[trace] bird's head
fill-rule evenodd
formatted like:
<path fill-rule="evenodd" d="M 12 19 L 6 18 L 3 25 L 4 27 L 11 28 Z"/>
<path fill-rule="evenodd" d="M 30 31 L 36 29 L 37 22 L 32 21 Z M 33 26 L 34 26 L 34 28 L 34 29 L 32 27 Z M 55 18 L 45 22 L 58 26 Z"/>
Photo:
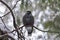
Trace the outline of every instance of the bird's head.
<path fill-rule="evenodd" d="M 31 11 L 27 11 L 27 14 L 30 15 L 31 13 Z"/>

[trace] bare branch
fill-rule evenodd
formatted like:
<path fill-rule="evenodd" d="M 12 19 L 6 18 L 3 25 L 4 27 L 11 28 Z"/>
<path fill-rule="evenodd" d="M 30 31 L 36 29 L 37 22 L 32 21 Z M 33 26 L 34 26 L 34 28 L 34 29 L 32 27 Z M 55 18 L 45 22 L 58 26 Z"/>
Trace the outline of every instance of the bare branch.
<path fill-rule="evenodd" d="M 21 0 L 18 0 L 12 9 L 12 10 L 16 7 L 17 3 Z M 11 12 L 7 12 L 6 14 L 1 17 L 4 17 L 10 13 Z"/>
<path fill-rule="evenodd" d="M 12 31 L 6 33 L 11 33 L 17 30 L 15 29 Z M 16 29 L 19 30 L 25 26 L 23 26 L 18 28 Z"/>
<path fill-rule="evenodd" d="M 2 18 L 1 19 L 6 29 L 10 31 L 5 24 Z"/>
<path fill-rule="evenodd" d="M 6 37 L 4 36 L 8 35 L 8 33 L 14 33 L 12 32 L 16 31 L 16 28 L 15 30 L 8 32 L 7 32 L 2 35 L 0 35 L 0 39 L 2 37 Z M 25 26 L 22 26 L 17 29 L 19 30 Z M 21 39 L 23 38 L 25 40 L 25 38 L 22 34 Z M 1 28 L 0 30 L 2 31 Z M 20 33 L 19 35 L 21 35 Z M 19 38 L 20 38 L 20 37 L 19 36 Z"/>
<path fill-rule="evenodd" d="M 44 32 L 55 33 L 60 33 L 60 32 L 54 31 L 49 31 L 51 30 L 47 31 L 41 30 L 38 28 L 34 26 L 33 27 L 40 31 Z"/>
<path fill-rule="evenodd" d="M 3 39 L 4 40 L 4 38 L 7 38 L 5 37 L 15 40 L 13 37 L 9 36 L 7 32 L 6 31 L 2 31 L 0 28 L 0 40 Z"/>
<path fill-rule="evenodd" d="M 14 28 L 17 29 L 17 28 L 14 15 L 12 10 L 11 9 L 6 3 L 1 0 L 0 1 L 0 2 L 4 4 L 10 11 L 13 18 L 13 24 Z M 18 36 L 18 40 L 19 40 L 19 32 L 20 31 L 16 30 L 17 31 Z M 20 36 L 21 36 L 21 35 L 20 34 Z"/>
<path fill-rule="evenodd" d="M 3 34 L 5 35 L 0 35 L 0 39 L 4 39 L 3 38 L 7 37 L 11 39 L 15 40 L 15 39 L 7 34 Z"/>
<path fill-rule="evenodd" d="M 6 29 L 10 31 L 10 29 L 8 29 L 4 22 L 2 18 L 1 19 Z M 16 35 L 13 33 L 12 33 L 12 34 Z"/>

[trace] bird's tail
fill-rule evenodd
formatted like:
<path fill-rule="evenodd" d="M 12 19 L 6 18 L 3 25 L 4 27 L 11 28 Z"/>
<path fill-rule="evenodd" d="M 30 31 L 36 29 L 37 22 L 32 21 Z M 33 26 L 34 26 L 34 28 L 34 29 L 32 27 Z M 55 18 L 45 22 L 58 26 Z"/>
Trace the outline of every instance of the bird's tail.
<path fill-rule="evenodd" d="M 26 28 L 28 32 L 28 36 L 31 36 L 33 31 L 33 27 L 31 26 L 26 26 Z"/>

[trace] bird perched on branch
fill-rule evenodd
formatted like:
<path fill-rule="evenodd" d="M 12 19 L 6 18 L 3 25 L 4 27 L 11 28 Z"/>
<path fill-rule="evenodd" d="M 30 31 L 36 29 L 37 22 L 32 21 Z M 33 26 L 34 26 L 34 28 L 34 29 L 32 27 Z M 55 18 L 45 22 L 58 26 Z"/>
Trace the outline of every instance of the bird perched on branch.
<path fill-rule="evenodd" d="M 34 17 L 32 16 L 31 11 L 27 11 L 25 15 L 23 16 L 23 20 L 22 20 L 24 25 L 26 28 L 28 32 L 29 37 L 32 33 L 33 31 L 34 20 Z"/>

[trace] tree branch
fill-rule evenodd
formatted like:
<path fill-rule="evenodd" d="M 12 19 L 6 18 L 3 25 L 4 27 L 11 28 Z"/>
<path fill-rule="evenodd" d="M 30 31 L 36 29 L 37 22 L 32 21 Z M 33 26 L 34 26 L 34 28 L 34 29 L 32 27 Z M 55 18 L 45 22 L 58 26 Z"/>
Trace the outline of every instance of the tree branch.
<path fill-rule="evenodd" d="M 17 32 L 18 36 L 18 40 L 19 40 L 19 33 L 16 26 L 15 18 L 13 13 L 11 9 L 6 3 L 1 0 L 0 1 L 0 2 L 4 4 L 10 11 L 13 19 L 13 25 Z M 21 36 L 21 35 L 20 34 L 20 36 Z"/>
<path fill-rule="evenodd" d="M 47 31 L 41 30 L 38 28 L 34 26 L 33 27 L 40 31 L 44 32 L 55 33 L 60 33 L 60 32 L 54 31 L 49 31 L 51 30 Z"/>
<path fill-rule="evenodd" d="M 6 37 L 10 38 L 11 39 L 16 40 L 7 34 L 3 34 L 5 35 L 0 35 L 0 39 L 2 39 Z"/>
<path fill-rule="evenodd" d="M 16 7 L 17 3 L 21 0 L 18 0 L 12 9 L 12 10 Z M 4 17 L 10 13 L 11 12 L 7 12 L 6 14 L 1 17 Z"/>
<path fill-rule="evenodd" d="M 13 31 L 7 32 L 2 35 L 0 35 L 0 38 L 2 38 L 6 36 L 7 35 L 9 34 L 7 33 L 12 33 L 17 30 L 15 28 Z M 24 27 L 25 26 L 20 26 L 22 27 L 17 28 L 18 30 Z M 25 40 L 25 37 L 22 35 L 21 37 Z M 3 32 L 1 29 L 0 30 Z M 20 33 L 19 35 L 21 35 Z M 20 38 L 20 37 L 19 36 L 19 38 Z"/>
<path fill-rule="evenodd" d="M 13 37 L 9 36 L 7 32 L 6 31 L 2 31 L 0 28 L 0 40 L 3 39 L 4 40 L 6 37 L 11 39 L 15 40 Z"/>
<path fill-rule="evenodd" d="M 6 29 L 10 31 L 5 24 L 2 18 L 1 19 Z"/>

